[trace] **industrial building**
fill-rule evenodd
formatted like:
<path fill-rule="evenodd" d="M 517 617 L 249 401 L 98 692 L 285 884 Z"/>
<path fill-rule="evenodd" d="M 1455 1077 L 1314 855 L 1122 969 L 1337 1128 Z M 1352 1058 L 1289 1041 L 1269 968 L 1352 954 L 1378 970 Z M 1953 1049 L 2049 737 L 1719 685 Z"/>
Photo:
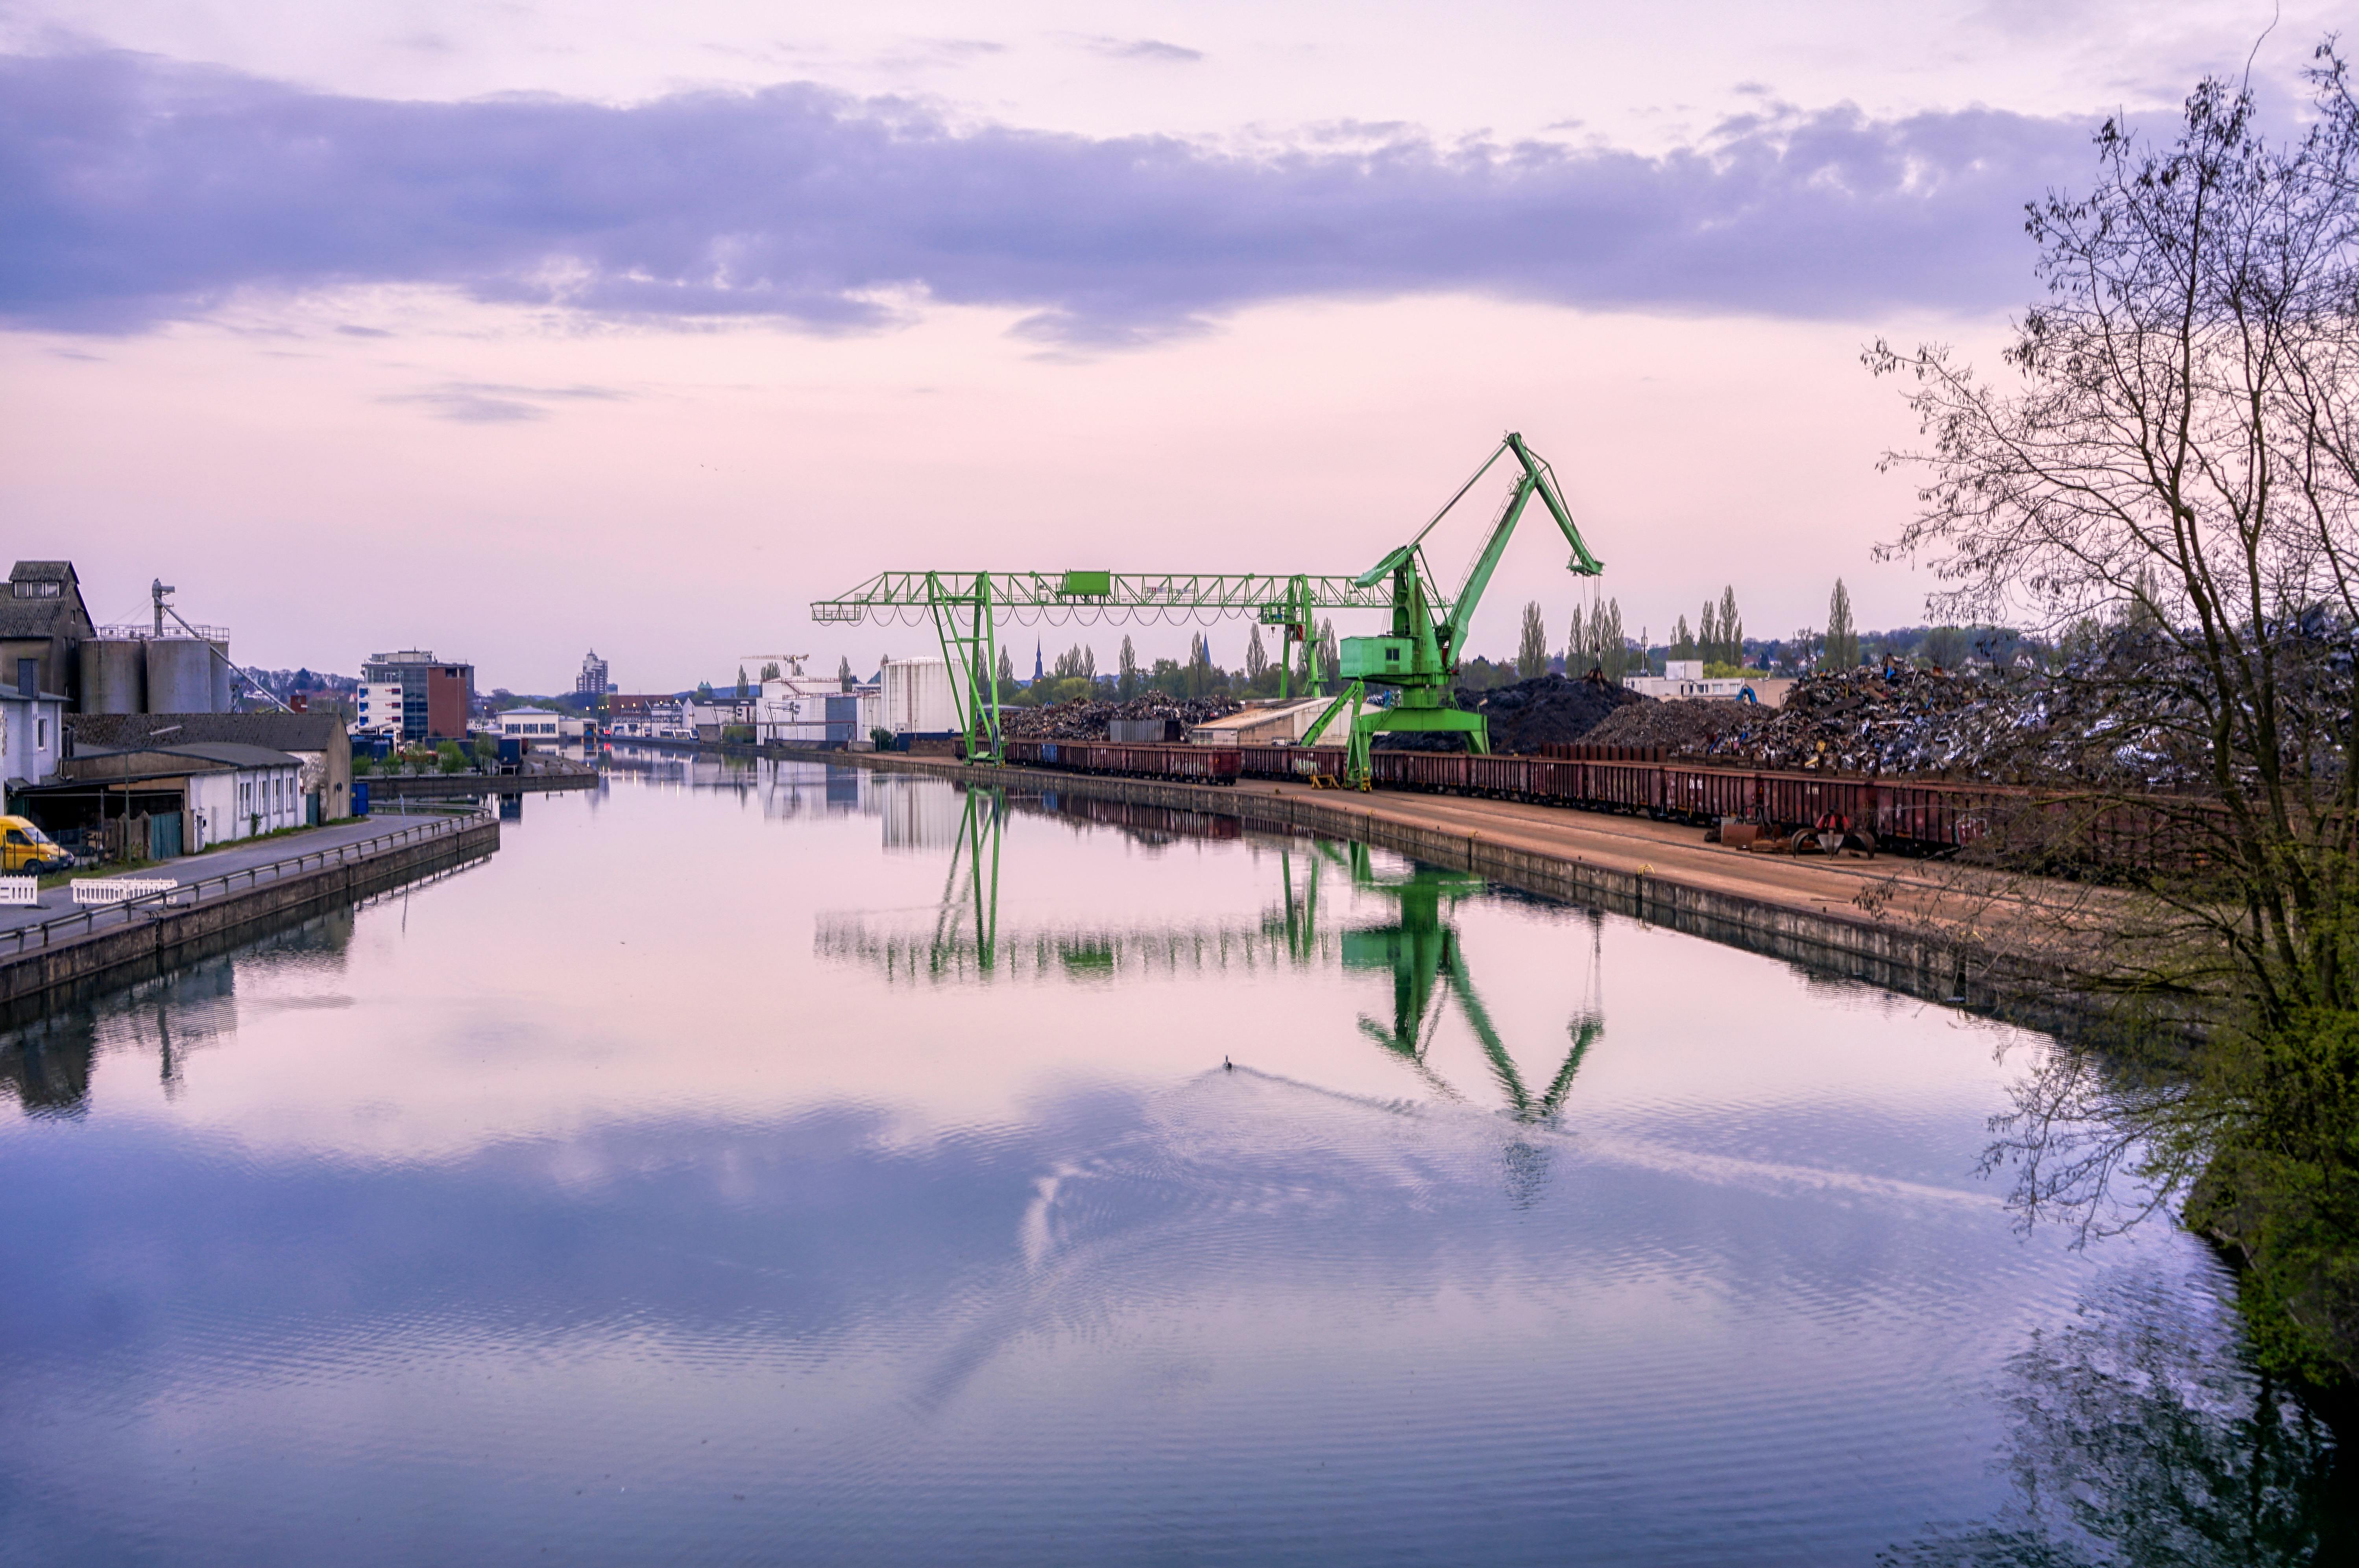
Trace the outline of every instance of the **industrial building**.
<path fill-rule="evenodd" d="M 502 710 L 497 716 L 499 737 L 504 740 L 513 739 L 553 747 L 560 742 L 560 727 L 565 716 L 554 710 L 527 707 Z"/>
<path fill-rule="evenodd" d="M 1638 695 L 1659 699 L 1683 699 L 1752 700 L 1765 707 L 1780 706 L 1788 690 L 1795 684 L 1793 678 L 1761 676 L 1706 678 L 1701 660 L 1668 660 L 1664 676 L 1625 676 L 1622 685 Z"/>
<path fill-rule="evenodd" d="M 1250 703 L 1237 712 L 1193 726 L 1187 730 L 1186 738 L 1190 743 L 1219 746 L 1290 744 L 1298 741 L 1332 704 L 1333 698 L 1321 697 L 1289 701 Z M 1146 739 L 1114 733 L 1111 740 Z"/>
<path fill-rule="evenodd" d="M 184 741 L 174 736 L 131 746 L 81 749 L 64 763 L 59 782 L 30 791 L 53 833 L 73 832 L 85 845 L 103 840 L 110 856 L 129 849 L 150 860 L 194 853 L 210 846 L 304 825 L 306 809 L 300 759 L 272 748 L 226 741 Z"/>
<path fill-rule="evenodd" d="M 416 649 L 374 654 L 363 664 L 364 713 L 378 731 L 406 741 L 462 740 L 467 737 L 474 699 L 474 669 L 471 664 L 437 658 L 431 651 Z M 386 688 L 398 688 L 399 721 L 394 725 L 390 710 L 391 694 Z"/>
<path fill-rule="evenodd" d="M 240 714 L 76 715 L 67 719 L 69 762 L 109 752 L 168 745 L 226 743 L 263 748 L 294 757 L 298 765 L 296 821 L 308 824 L 341 819 L 352 815 L 352 748 L 350 736 L 335 714 L 329 712 L 273 712 Z"/>
<path fill-rule="evenodd" d="M 0 601 L 0 680 L 13 684 L 18 692 L 56 692 L 71 704 L 80 693 L 78 649 L 95 631 L 82 596 L 74 567 L 67 561 L 17 561 L 10 573 L 7 597 Z"/>
<path fill-rule="evenodd" d="M 67 705 L 62 695 L 0 687 L 0 777 L 11 797 L 27 786 L 51 781 L 58 771 L 63 749 L 62 722 Z"/>

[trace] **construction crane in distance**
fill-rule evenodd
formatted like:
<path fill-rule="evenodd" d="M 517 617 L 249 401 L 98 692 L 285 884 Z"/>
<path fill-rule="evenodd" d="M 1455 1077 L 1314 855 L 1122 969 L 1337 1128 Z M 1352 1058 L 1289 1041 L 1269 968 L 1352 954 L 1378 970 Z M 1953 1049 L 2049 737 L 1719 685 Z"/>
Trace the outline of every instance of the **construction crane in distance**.
<path fill-rule="evenodd" d="M 1345 638 L 1340 648 L 1340 676 L 1349 684 L 1303 737 L 1303 745 L 1315 745 L 1334 720 L 1349 711 L 1343 784 L 1366 790 L 1372 778 L 1369 752 L 1378 732 L 1462 732 L 1473 752 L 1489 751 L 1485 719 L 1456 708 L 1452 692 L 1473 615 L 1519 519 L 1533 496 L 1538 496 L 1573 551 L 1567 570 L 1582 578 L 1601 575 L 1603 566 L 1586 547 L 1546 461 L 1529 450 L 1518 433 L 1511 432 L 1422 530 L 1352 582 L 1362 590 L 1390 580 L 1391 629 L 1387 635 Z M 1428 535 L 1504 455 L 1513 454 L 1522 470 L 1456 595 L 1445 600 L 1427 587 L 1432 575 L 1421 547 Z M 1388 705 L 1363 709 L 1370 686 L 1397 694 Z"/>
<path fill-rule="evenodd" d="M 1380 582 L 1364 583 L 1351 578 L 1294 574 L 1129 573 L 1070 569 L 1062 572 L 884 572 L 835 599 L 811 602 L 812 620 L 826 622 L 931 621 L 941 646 L 970 761 L 1002 761 L 995 624 L 1001 614 L 1053 624 L 1204 620 L 1252 614 L 1264 625 L 1281 628 L 1280 696 L 1287 696 L 1299 655 L 1305 694 L 1314 686 L 1318 611 L 1346 609 L 1384 610 L 1392 604 L 1392 591 Z"/>

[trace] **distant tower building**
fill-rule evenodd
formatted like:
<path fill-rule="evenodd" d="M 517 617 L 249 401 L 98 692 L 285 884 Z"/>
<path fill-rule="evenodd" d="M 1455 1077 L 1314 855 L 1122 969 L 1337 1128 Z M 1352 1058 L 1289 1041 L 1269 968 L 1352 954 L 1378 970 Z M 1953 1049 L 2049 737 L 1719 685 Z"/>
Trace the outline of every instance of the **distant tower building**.
<path fill-rule="evenodd" d="M 608 662 L 599 657 L 592 648 L 585 656 L 574 689 L 575 694 L 595 697 L 602 697 L 614 688 L 610 685 Z"/>
<path fill-rule="evenodd" d="M 1042 660 L 1041 643 L 1036 639 L 1036 664 L 1033 680 L 1037 683 L 1044 678 L 1044 667 Z"/>

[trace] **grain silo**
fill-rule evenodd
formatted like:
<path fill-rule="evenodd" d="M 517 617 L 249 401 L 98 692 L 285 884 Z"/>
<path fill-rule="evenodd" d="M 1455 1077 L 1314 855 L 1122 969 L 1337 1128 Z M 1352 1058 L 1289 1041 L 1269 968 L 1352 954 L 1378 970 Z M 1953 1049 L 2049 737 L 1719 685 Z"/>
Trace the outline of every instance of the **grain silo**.
<path fill-rule="evenodd" d="M 217 658 L 212 643 L 193 638 L 165 637 L 149 640 L 144 645 L 148 713 L 203 713 L 222 710 L 214 706 L 214 689 L 212 668 Z"/>
<path fill-rule="evenodd" d="M 211 654 L 210 671 L 211 712 L 227 713 L 234 710 L 232 671 L 226 638 L 207 643 Z"/>
<path fill-rule="evenodd" d="M 103 714 L 137 714 L 146 711 L 146 639 L 102 633 L 82 642 L 79 649 L 81 707 L 82 712 Z"/>

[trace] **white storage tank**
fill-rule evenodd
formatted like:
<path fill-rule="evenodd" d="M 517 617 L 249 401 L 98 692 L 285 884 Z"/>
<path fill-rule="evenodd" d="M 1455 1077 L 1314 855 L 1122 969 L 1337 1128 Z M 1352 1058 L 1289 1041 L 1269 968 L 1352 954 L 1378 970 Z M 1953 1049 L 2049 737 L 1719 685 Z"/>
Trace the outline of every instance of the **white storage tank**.
<path fill-rule="evenodd" d="M 940 658 L 888 662 L 884 667 L 884 727 L 897 734 L 938 735 L 954 733 L 961 728 L 949 667 Z"/>
<path fill-rule="evenodd" d="M 82 642 L 79 650 L 81 709 L 84 713 L 130 715 L 146 712 L 146 655 L 143 639 L 101 635 Z"/>
<path fill-rule="evenodd" d="M 159 638 L 145 642 L 145 671 L 148 713 L 203 713 L 214 711 L 212 669 L 215 650 L 209 642 L 188 638 Z"/>
<path fill-rule="evenodd" d="M 226 641 L 207 643 L 212 654 L 210 671 L 211 712 L 226 713 L 234 711 L 234 697 L 231 668 Z"/>

